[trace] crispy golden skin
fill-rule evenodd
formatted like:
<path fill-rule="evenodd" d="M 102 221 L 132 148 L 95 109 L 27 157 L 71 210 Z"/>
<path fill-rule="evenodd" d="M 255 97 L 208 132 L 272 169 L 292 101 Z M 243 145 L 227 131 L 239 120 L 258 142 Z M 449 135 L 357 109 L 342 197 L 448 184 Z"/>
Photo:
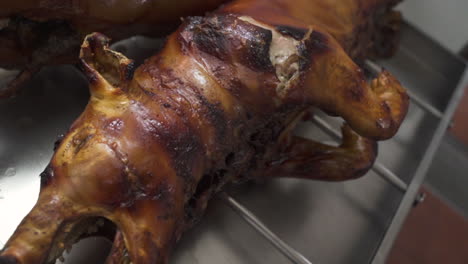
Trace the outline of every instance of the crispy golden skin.
<path fill-rule="evenodd" d="M 240 0 L 208 16 L 188 18 L 179 29 L 169 37 L 163 50 L 133 72 L 132 62 L 120 54 L 109 50 L 107 38 L 100 34 L 89 35 L 82 46 L 80 58 L 83 70 L 90 82 L 91 98 L 85 111 L 72 126 L 60 144 L 42 177 L 41 191 L 37 204 L 20 225 L 0 255 L 0 263 L 49 263 L 62 253 L 63 247 L 77 240 L 85 227 L 98 218 L 108 219 L 118 227 L 107 263 L 167 263 L 171 249 L 184 231 L 202 215 L 208 201 L 225 183 L 244 178 L 282 176 L 334 181 L 352 179 L 363 175 L 373 163 L 376 155 L 376 140 L 388 139 L 396 133 L 407 111 L 408 97 L 398 81 L 385 70 L 368 85 L 360 69 L 349 57 L 341 45 L 329 32 L 325 22 L 319 25 L 292 12 L 277 13 L 275 21 L 268 21 L 254 4 L 242 7 L 245 1 Z M 294 126 L 312 106 L 343 117 L 347 124 L 343 126 L 343 143 L 338 147 L 329 146 L 291 135 Z M 273 1 L 286 9 L 303 1 Z M 368 5 L 363 14 L 372 14 L 378 6 Z"/>

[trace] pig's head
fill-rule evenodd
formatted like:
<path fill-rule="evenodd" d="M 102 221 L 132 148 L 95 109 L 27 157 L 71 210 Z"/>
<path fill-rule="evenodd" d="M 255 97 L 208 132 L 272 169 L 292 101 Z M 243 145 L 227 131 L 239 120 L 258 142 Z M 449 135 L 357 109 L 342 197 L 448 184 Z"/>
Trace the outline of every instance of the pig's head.
<path fill-rule="evenodd" d="M 169 153 L 161 145 L 158 134 L 154 131 L 168 129 L 151 114 L 160 110 L 157 105 L 149 108 L 139 101 L 138 93 L 130 94 L 129 89 L 133 75 L 133 62 L 124 56 L 108 48 L 108 39 L 101 34 L 92 34 L 85 39 L 80 55 L 82 68 L 90 83 L 91 98 L 85 110 L 73 124 L 66 135 L 58 142 L 53 158 L 41 176 L 41 190 L 38 202 L 21 224 L 0 254 L 0 263 L 51 263 L 76 241 L 91 234 L 102 233 L 115 241 L 107 263 L 163 263 L 167 257 L 168 248 L 181 232 L 178 228 L 183 212 L 183 184 L 170 163 Z"/>

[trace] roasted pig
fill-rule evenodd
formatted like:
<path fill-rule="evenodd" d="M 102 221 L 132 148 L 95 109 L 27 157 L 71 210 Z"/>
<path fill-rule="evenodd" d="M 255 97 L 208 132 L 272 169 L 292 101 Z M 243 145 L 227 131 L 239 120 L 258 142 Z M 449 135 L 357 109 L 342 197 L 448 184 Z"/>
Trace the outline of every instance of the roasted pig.
<path fill-rule="evenodd" d="M 398 81 L 388 71 L 383 71 L 369 84 L 361 70 L 347 54 L 359 59 L 371 50 L 373 37 L 381 27 L 377 14 L 388 15 L 393 1 L 324 1 L 287 0 L 255 1 L 240 0 L 232 3 L 207 16 L 188 18 L 167 40 L 164 49 L 135 70 L 131 60 L 108 48 L 109 40 L 104 35 L 96 33 L 87 36 L 82 46 L 80 56 L 81 66 L 89 81 L 91 97 L 85 110 L 60 142 L 50 163 L 41 175 L 41 190 L 38 202 L 21 223 L 0 254 L 0 264 L 53 263 L 66 247 L 78 240 L 89 225 L 99 220 L 115 225 L 114 243 L 106 263 L 167 263 L 172 249 L 182 233 L 201 217 L 209 199 L 228 182 L 256 178 L 295 177 L 333 181 L 353 179 L 366 173 L 374 161 L 377 149 L 376 141 L 391 138 L 397 131 L 407 111 L 408 97 Z M 312 106 L 344 118 L 342 145 L 335 147 L 292 135 L 292 130 Z M 365 37 L 352 39 L 357 29 L 347 23 L 354 23 Z"/>
<path fill-rule="evenodd" d="M 122 39 L 141 34 L 161 37 L 171 33 L 180 24 L 181 18 L 190 15 L 201 15 L 205 12 L 216 8 L 228 0 L 180 0 L 172 1 L 152 0 L 148 1 L 130 0 L 109 1 L 105 0 L 44 1 L 28 0 L 16 0 L 14 1 L 0 1 L 0 68 L 21 70 L 20 74 L 12 81 L 8 87 L 0 92 L 0 98 L 13 95 L 24 81 L 28 80 L 31 76 L 43 66 L 53 64 L 68 64 L 75 63 L 78 57 L 80 44 L 86 35 L 93 32 L 101 32 L 116 40 Z"/>

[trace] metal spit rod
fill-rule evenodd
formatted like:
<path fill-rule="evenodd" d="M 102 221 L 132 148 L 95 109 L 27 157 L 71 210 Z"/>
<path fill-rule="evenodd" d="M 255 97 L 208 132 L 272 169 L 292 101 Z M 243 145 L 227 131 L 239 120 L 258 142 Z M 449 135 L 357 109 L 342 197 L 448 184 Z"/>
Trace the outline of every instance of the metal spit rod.
<path fill-rule="evenodd" d="M 409 90 L 407 90 L 407 93 L 412 101 L 421 108 L 425 110 L 433 115 L 438 118 L 442 118 L 443 117 L 443 113 L 433 106 Z M 370 71 L 373 75 L 377 75 L 381 72 L 382 68 L 382 67 L 377 64 L 376 63 L 366 59 L 365 64 L 366 69 Z"/>
<path fill-rule="evenodd" d="M 381 163 L 377 161 L 373 165 L 372 170 L 382 177 L 387 181 L 396 187 L 402 192 L 406 192 L 408 187 L 406 183 L 402 181 L 399 177 Z M 317 116 L 314 116 L 312 121 L 320 128 L 329 135 L 338 140 L 341 139 L 341 134 L 323 119 Z"/>
<path fill-rule="evenodd" d="M 282 240 L 262 223 L 254 214 L 242 205 L 232 197 L 225 193 L 220 193 L 220 197 L 237 213 L 243 218 L 254 228 L 261 234 L 273 245 L 283 254 L 295 264 L 312 264 L 309 260 L 305 258 L 302 254 L 298 252 Z"/>

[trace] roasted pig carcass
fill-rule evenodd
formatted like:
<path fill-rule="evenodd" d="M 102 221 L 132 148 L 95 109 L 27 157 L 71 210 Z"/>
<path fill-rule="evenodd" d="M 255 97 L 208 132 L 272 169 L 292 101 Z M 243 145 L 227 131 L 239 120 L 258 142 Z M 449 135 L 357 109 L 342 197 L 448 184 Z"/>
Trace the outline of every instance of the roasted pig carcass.
<path fill-rule="evenodd" d="M 334 31 L 339 28 L 338 20 L 347 21 L 345 17 L 335 18 L 342 8 L 339 4 L 328 6 L 330 18 L 322 14 L 316 14 L 307 4 L 322 8 L 323 1 L 262 1 L 250 3 L 241 0 L 233 3 L 205 17 L 189 17 L 178 30 L 169 37 L 163 50 L 134 71 L 132 61 L 108 47 L 108 38 L 98 33 L 89 35 L 82 45 L 80 57 L 82 70 L 89 79 L 91 98 L 85 110 L 58 145 L 52 160 L 41 176 L 41 190 L 37 204 L 21 223 L 0 254 L 0 263 L 52 263 L 64 249 L 81 237 L 84 230 L 98 219 L 115 225 L 114 243 L 106 263 L 167 263 L 171 250 L 184 231 L 200 218 L 210 198 L 227 183 L 239 180 L 281 176 L 334 181 L 352 179 L 363 175 L 371 167 L 376 155 L 376 140 L 388 139 L 396 133 L 407 111 L 408 97 L 398 81 L 388 71 L 383 71 L 368 84 L 362 71 L 347 54 L 365 54 L 360 49 L 368 46 Z M 296 124 L 312 106 L 344 118 L 342 145 L 335 147 L 294 136 L 292 132 Z M 387 10 L 388 1 L 340 1 L 344 3 L 358 3 L 363 20 L 367 14 L 372 24 L 375 10 Z M 322 16 L 316 20 L 307 16 L 307 12 Z M 378 27 L 366 26 L 373 31 Z"/>
<path fill-rule="evenodd" d="M 7 97 L 14 94 L 21 84 L 28 79 L 43 66 L 53 64 L 71 64 L 77 62 L 80 44 L 86 35 L 93 32 L 101 32 L 111 37 L 114 41 L 140 34 L 163 37 L 175 30 L 180 23 L 181 18 L 190 15 L 201 15 L 205 12 L 216 8 L 228 0 L 177 0 L 173 1 L 153 0 L 146 1 L 136 0 L 120 0 L 116 1 L 100 0 L 47 1 L 25 0 L 17 0 L 13 1 L 0 1 L 0 68 L 21 70 L 20 74 L 12 81 L 7 89 L 0 91 L 0 97 Z"/>

